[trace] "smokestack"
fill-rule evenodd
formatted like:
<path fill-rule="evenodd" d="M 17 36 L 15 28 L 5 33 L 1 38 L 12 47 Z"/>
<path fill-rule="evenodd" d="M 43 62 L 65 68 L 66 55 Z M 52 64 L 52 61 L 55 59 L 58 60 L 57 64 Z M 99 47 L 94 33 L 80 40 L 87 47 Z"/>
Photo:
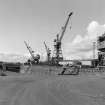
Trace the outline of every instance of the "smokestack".
<path fill-rule="evenodd" d="M 93 42 L 93 59 L 95 59 L 95 52 L 96 46 L 96 42 Z"/>

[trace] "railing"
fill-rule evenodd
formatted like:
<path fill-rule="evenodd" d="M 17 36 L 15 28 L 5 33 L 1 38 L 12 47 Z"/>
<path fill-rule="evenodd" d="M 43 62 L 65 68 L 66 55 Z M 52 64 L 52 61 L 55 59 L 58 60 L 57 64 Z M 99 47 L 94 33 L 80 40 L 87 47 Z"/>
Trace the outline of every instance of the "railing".
<path fill-rule="evenodd" d="M 82 68 L 78 71 L 81 72 L 87 73 L 85 72 L 89 73 L 93 73 L 98 72 L 96 73 L 101 73 L 105 72 L 105 67 L 99 67 L 95 68 Z"/>

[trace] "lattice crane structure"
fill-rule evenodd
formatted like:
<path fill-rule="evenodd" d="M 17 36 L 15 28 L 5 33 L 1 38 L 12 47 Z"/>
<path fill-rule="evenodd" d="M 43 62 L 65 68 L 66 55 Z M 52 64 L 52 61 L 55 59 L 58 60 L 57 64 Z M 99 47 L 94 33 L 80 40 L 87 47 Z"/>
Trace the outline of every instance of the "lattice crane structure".
<path fill-rule="evenodd" d="M 56 39 L 54 41 L 54 53 L 52 58 L 52 62 L 56 64 L 58 64 L 60 60 L 61 62 L 63 59 L 62 48 L 61 50 L 62 40 L 63 38 L 68 24 L 71 16 L 72 16 L 73 12 L 71 12 L 68 16 L 68 17 L 64 26 L 63 25 L 61 32 L 62 30 L 61 35 L 57 34 Z"/>
<path fill-rule="evenodd" d="M 48 65 L 50 63 L 51 59 L 51 51 L 48 47 L 44 41 L 44 43 L 47 55 L 47 59 Z"/>
<path fill-rule="evenodd" d="M 35 64 L 38 64 L 40 59 L 40 55 L 39 54 L 35 55 L 34 54 L 34 50 L 32 50 L 32 48 L 28 45 L 26 41 L 24 41 L 25 44 L 30 54 L 32 59 L 30 59 L 31 62 Z"/>

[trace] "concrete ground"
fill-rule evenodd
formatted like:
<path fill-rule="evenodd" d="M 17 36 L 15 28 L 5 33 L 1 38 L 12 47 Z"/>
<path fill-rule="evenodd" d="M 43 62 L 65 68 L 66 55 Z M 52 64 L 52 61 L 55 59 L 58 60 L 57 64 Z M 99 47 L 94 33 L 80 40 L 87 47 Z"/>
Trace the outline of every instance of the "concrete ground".
<path fill-rule="evenodd" d="M 50 67 L 50 68 L 45 66 L 41 67 L 42 66 L 35 66 L 37 67 L 32 67 L 33 72 L 30 74 L 20 74 L 9 72 L 7 72 L 7 76 L 0 77 L 0 105 L 105 105 L 105 76 L 104 74 L 90 75 L 85 74 L 76 76 L 66 75 L 56 75 L 57 71 L 57 68 Z"/>

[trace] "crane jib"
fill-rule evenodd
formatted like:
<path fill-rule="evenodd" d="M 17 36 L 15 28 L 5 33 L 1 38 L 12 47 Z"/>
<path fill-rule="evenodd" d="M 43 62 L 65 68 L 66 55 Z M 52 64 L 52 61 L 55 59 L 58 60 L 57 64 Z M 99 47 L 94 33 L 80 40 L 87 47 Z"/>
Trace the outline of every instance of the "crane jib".
<path fill-rule="evenodd" d="M 32 54 L 33 52 L 31 49 L 31 48 L 26 42 L 25 40 L 24 42 L 29 52 L 33 59 L 34 59 L 34 55 Z"/>
<path fill-rule="evenodd" d="M 72 12 L 68 15 L 70 16 L 74 13 Z"/>
<path fill-rule="evenodd" d="M 65 32 L 70 18 L 73 13 L 72 11 L 68 16 L 67 20 L 63 28 L 62 29 L 61 38 L 60 36 L 59 41 L 61 41 L 63 37 Z"/>

